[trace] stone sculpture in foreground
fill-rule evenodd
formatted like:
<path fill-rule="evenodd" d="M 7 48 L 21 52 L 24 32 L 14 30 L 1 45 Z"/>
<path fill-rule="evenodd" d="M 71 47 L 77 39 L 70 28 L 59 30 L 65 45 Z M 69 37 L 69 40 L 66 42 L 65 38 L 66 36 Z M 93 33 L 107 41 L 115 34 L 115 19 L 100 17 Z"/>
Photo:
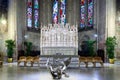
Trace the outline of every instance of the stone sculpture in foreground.
<path fill-rule="evenodd" d="M 63 74 L 65 77 L 69 77 L 69 75 L 65 72 L 67 68 L 71 61 L 71 57 L 69 58 L 68 58 L 64 60 L 57 59 L 52 62 L 54 63 L 50 62 L 49 58 L 47 61 L 46 65 L 49 70 L 51 74 L 54 79 L 61 79 Z"/>

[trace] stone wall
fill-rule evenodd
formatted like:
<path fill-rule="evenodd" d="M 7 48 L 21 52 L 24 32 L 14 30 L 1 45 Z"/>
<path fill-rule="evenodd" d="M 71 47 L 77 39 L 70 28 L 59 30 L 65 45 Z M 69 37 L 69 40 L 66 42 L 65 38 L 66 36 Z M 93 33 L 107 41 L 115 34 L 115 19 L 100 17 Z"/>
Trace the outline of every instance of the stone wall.
<path fill-rule="evenodd" d="M 120 57 L 120 0 L 116 0 L 116 28 L 115 32 L 116 30 L 115 36 L 117 37 L 117 41 L 116 52 L 116 56 L 119 57 Z"/>
<path fill-rule="evenodd" d="M 81 42 L 84 40 L 90 39 L 93 40 L 97 40 L 98 43 L 96 44 L 97 48 L 102 48 L 102 49 L 104 48 L 105 34 L 106 18 L 106 0 L 95 0 L 94 5 L 95 3 L 94 10 L 94 29 L 89 31 L 87 31 L 79 32 L 78 37 L 79 35 L 78 43 L 79 41 L 79 50 L 80 48 Z M 25 39 L 24 35 L 25 36 L 26 35 L 28 36 L 27 40 L 31 41 L 33 43 L 34 47 L 36 47 L 35 49 L 39 50 L 40 48 L 40 40 L 39 42 L 40 38 L 40 34 L 39 36 L 40 33 L 36 33 L 27 31 L 26 26 L 26 18 L 25 20 L 26 7 L 25 0 L 22 1 L 18 0 L 17 3 L 18 7 L 17 5 L 17 37 L 18 49 L 22 49 L 24 48 L 23 43 Z M 80 13 L 79 1 L 81 0 L 67 0 L 66 11 L 67 23 L 70 23 L 70 25 L 74 25 L 78 24 L 80 20 L 79 21 L 80 16 L 79 11 Z M 50 23 L 52 23 L 52 0 L 40 0 L 40 24 L 48 26 L 47 25 Z M 93 35 L 98 34 L 99 36 L 97 38 Z"/>
<path fill-rule="evenodd" d="M 97 33 L 98 33 L 98 47 L 99 49 L 104 49 L 105 48 L 105 45 L 104 45 L 105 44 L 105 35 L 106 35 L 105 30 L 106 30 L 106 1 L 105 0 L 98 0 L 98 3 L 97 4 L 100 5 L 98 6 L 98 11 L 97 11 Z M 99 3 L 99 4 L 98 3 Z"/>
<path fill-rule="evenodd" d="M 87 36 L 91 39 L 97 40 L 96 39 L 95 37 L 94 39 L 94 34 L 97 34 L 101 36 L 98 36 L 98 42 L 102 40 L 104 40 L 105 28 L 105 0 L 101 1 L 95 0 L 94 15 L 94 29 L 90 31 L 79 32 L 79 45 L 80 45 L 82 40 L 84 39 L 83 37 Z M 18 7 L 17 16 L 18 14 L 17 23 L 17 27 L 18 35 L 17 33 L 18 39 L 18 45 L 21 46 L 20 44 L 24 41 L 24 35 L 29 35 L 29 40 L 31 40 L 33 42 L 34 46 L 38 46 L 39 49 L 39 41 L 40 37 L 39 35 L 38 37 L 39 33 L 28 32 L 26 29 L 25 21 L 26 23 L 25 16 L 25 1 L 20 1 L 18 0 Z M 70 25 L 75 25 L 79 23 L 79 14 L 80 16 L 79 12 L 80 8 L 79 6 L 80 0 L 67 0 L 66 10 L 67 16 L 66 14 L 67 19 L 67 23 L 70 23 Z M 40 23 L 42 23 L 42 25 L 49 25 L 47 24 L 52 23 L 52 0 L 40 0 Z M 98 27 L 99 29 L 99 30 L 97 29 Z M 20 16 L 22 17 L 19 17 Z"/>
<path fill-rule="evenodd" d="M 15 37 L 16 33 L 16 0 L 10 0 L 8 6 L 8 13 L 5 14 L 8 14 L 7 21 L 6 30 L 4 31 L 4 27 L 2 25 L 0 25 L 0 27 L 3 27 L 3 28 L 1 28 L 0 35 L 0 52 L 4 53 L 2 54 L 6 56 L 7 52 L 6 54 L 6 49 L 7 51 L 5 44 L 5 40 L 10 39 L 16 40 L 16 35 Z"/>
<path fill-rule="evenodd" d="M 79 19 L 80 6 L 79 8 L 80 3 L 79 5 L 80 1 L 79 3 L 80 0 L 67 0 L 66 8 L 66 12 L 67 16 L 66 14 L 67 21 L 66 19 L 67 23 L 70 23 L 70 25 L 74 25 L 74 24 L 78 23 Z M 41 24 L 46 26 L 50 23 L 52 23 L 52 6 L 53 2 L 52 1 L 54 0 L 40 0 L 40 23 L 43 23 Z"/>
<path fill-rule="evenodd" d="M 23 41 L 27 40 L 32 42 L 34 47 L 33 49 L 40 50 L 40 33 L 31 32 L 27 31 L 26 26 L 26 0 L 10 0 L 9 10 L 8 15 L 8 30 L 4 33 L 0 33 L 0 44 L 1 42 L 0 50 L 4 52 L 6 51 L 5 44 L 4 46 L 4 41 L 7 39 L 13 39 L 17 40 L 17 49 L 15 50 L 19 50 L 24 49 Z M 105 37 L 108 36 L 107 33 L 108 32 L 113 32 L 108 30 L 113 30 L 110 26 L 114 25 L 110 23 L 112 19 L 110 14 L 111 12 L 115 12 L 115 8 L 112 8 L 116 5 L 111 3 L 114 3 L 108 0 L 93 0 L 95 1 L 94 4 L 94 29 L 92 30 L 87 31 L 79 32 L 78 36 L 79 40 L 78 38 L 79 45 L 78 43 L 79 49 L 80 49 L 81 42 L 85 40 L 91 39 L 92 40 L 96 40 L 97 42 L 97 44 L 95 45 L 97 49 L 104 49 L 105 45 L 104 46 L 105 41 Z M 66 13 L 67 23 L 69 23 L 71 25 L 78 25 L 80 20 L 79 21 L 80 17 L 79 11 L 80 13 L 80 8 L 79 6 L 80 0 L 67 0 L 66 9 Z M 47 26 L 50 23 L 52 23 L 52 1 L 54 0 L 40 0 L 40 24 Z M 117 30 L 119 30 L 119 25 L 116 28 L 116 33 L 119 38 L 119 31 L 118 32 Z M 115 17 L 115 14 L 112 13 L 113 17 Z M 95 37 L 95 34 L 99 35 L 97 36 L 99 37 Z M 108 7 L 111 6 L 111 8 Z M 117 16 L 119 16 L 118 14 Z M 1 28 L 1 24 L 0 26 Z M 27 35 L 27 39 L 26 37 Z M 107 2 L 108 1 L 110 2 Z"/>
<path fill-rule="evenodd" d="M 23 49 L 24 49 L 24 47 L 23 43 L 25 39 L 24 35 L 25 37 L 26 35 L 28 36 L 26 40 L 28 40 L 32 42 L 34 47 L 35 47 L 35 49 L 39 50 L 40 48 L 40 33 L 36 33 L 27 31 L 26 26 L 26 19 L 25 21 L 26 15 L 25 17 L 26 13 L 25 15 L 26 11 L 25 12 L 26 8 L 26 3 L 25 5 L 26 1 L 24 0 L 25 1 L 20 1 L 18 0 L 17 3 L 18 7 L 17 5 L 17 36 L 18 50 Z M 79 18 L 79 0 L 67 0 L 66 8 L 67 10 L 66 9 L 67 16 L 66 14 L 67 19 L 67 23 L 71 23 L 69 24 L 72 25 L 78 24 Z M 47 26 L 48 24 L 52 23 L 52 0 L 40 0 L 40 24 Z"/>
<path fill-rule="evenodd" d="M 19 50 L 23 49 L 24 45 L 23 46 L 24 37 L 26 30 L 26 6 L 25 2 L 26 4 L 25 0 L 21 1 L 19 0 L 17 0 L 17 4 L 16 2 L 17 8 L 17 27 L 16 25 L 17 29 L 17 35 L 16 33 L 17 37 L 17 44 L 18 48 L 17 46 L 18 50 Z"/>

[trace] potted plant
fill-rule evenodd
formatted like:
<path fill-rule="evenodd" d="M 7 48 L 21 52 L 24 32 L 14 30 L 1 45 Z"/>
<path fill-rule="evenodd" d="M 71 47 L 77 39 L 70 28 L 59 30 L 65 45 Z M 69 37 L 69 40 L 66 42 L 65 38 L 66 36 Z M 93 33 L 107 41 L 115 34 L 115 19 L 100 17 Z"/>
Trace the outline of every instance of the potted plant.
<path fill-rule="evenodd" d="M 106 52 L 108 56 L 109 60 L 109 62 L 113 64 L 114 62 L 114 53 L 115 45 L 117 44 L 116 41 L 116 37 L 114 36 L 112 37 L 107 37 L 106 41 L 105 45 L 106 43 Z"/>
<path fill-rule="evenodd" d="M 7 50 L 8 62 L 12 62 L 13 60 L 13 56 L 15 44 L 15 41 L 11 39 L 5 41 L 5 45 L 7 48 Z"/>
<path fill-rule="evenodd" d="M 94 43 L 97 41 L 93 40 L 88 40 L 87 43 L 89 55 L 90 56 L 92 57 L 95 56 L 94 47 Z"/>
<path fill-rule="evenodd" d="M 30 56 L 30 54 L 32 50 L 32 42 L 25 41 L 24 43 L 25 47 L 25 54 L 26 56 Z"/>

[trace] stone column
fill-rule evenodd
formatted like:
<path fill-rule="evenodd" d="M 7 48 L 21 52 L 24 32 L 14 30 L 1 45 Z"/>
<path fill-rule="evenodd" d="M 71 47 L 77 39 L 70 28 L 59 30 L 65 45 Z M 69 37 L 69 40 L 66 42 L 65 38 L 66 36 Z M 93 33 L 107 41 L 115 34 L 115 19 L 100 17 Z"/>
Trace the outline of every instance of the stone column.
<path fill-rule="evenodd" d="M 26 4 L 26 0 L 20 1 L 22 0 L 17 0 L 16 4 L 17 4 L 16 8 L 17 6 L 16 15 L 17 15 L 16 19 L 17 17 L 16 24 L 17 22 L 16 26 L 17 24 L 16 28 L 17 27 L 16 31 L 17 31 L 16 35 L 17 43 L 18 50 L 20 50 L 24 49 L 24 47 L 23 43 L 25 39 L 24 36 L 26 35 L 27 37 L 26 31 L 27 33 L 26 20 L 26 6 L 27 8 Z"/>
<path fill-rule="evenodd" d="M 106 38 L 110 36 L 113 37 L 111 36 L 115 36 L 115 25 L 116 27 L 115 23 L 116 11 L 116 0 L 106 0 Z M 116 55 L 115 56 L 116 58 Z"/>
<path fill-rule="evenodd" d="M 68 24 L 73 25 L 72 21 L 73 23 L 72 19 L 73 14 L 74 16 L 73 12 L 74 14 L 73 9 L 73 5 L 72 0 L 67 0 L 66 9 L 66 15 L 67 13 L 66 17 L 67 23 L 70 23 Z"/>
<path fill-rule="evenodd" d="M 8 11 L 8 39 L 15 39 L 16 27 L 16 0 L 9 0 Z"/>
<path fill-rule="evenodd" d="M 96 28 L 97 28 L 96 31 L 97 29 L 98 39 L 97 37 L 98 45 L 98 49 L 104 49 L 105 47 L 104 42 L 105 44 L 105 34 L 106 30 L 105 32 L 106 28 L 105 25 L 106 27 L 106 22 L 108 24 L 106 21 L 106 3 L 107 5 L 106 0 L 96 0 L 96 7 L 97 5 L 96 14 L 96 25 L 97 23 Z"/>
<path fill-rule="evenodd" d="M 11 39 L 16 41 L 17 44 L 17 41 L 16 39 L 17 37 L 16 38 L 17 34 L 16 36 L 17 31 L 16 33 L 17 25 L 16 21 L 17 23 L 16 18 L 16 12 L 17 8 L 16 10 L 16 4 L 17 0 L 9 0 L 8 9 L 8 34 L 6 35 L 8 35 L 7 39 Z M 17 55 L 16 57 L 17 54 L 16 51 L 17 53 L 17 48 L 15 48 L 15 51 L 13 55 L 13 58 L 17 59 Z"/>
<path fill-rule="evenodd" d="M 47 0 L 47 10 L 48 8 L 47 17 L 47 22 L 48 20 L 47 24 L 51 24 L 52 22 L 52 0 Z"/>
<path fill-rule="evenodd" d="M 106 37 L 111 36 L 115 36 L 115 23 L 116 9 L 116 0 L 106 0 Z"/>

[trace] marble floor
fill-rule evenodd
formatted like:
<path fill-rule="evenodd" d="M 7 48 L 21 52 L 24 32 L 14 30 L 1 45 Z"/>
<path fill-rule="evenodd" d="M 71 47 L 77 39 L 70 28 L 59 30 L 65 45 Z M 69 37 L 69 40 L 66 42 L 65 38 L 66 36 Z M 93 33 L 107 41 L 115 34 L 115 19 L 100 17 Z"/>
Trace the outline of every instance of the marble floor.
<path fill-rule="evenodd" d="M 113 64 L 105 63 L 104 66 L 104 68 L 99 67 L 95 68 L 91 67 L 91 66 L 88 68 L 86 68 L 83 66 L 79 68 L 80 67 L 68 67 L 67 71 L 66 71 L 69 75 L 69 77 L 68 78 L 63 76 L 62 75 L 62 79 L 59 80 L 120 80 L 120 64 Z M 53 80 L 53 79 L 48 69 L 45 68 L 47 67 L 36 67 L 38 66 L 32 67 L 19 67 L 18 68 L 17 63 L 4 63 L 3 67 L 0 68 L 0 80 Z"/>

